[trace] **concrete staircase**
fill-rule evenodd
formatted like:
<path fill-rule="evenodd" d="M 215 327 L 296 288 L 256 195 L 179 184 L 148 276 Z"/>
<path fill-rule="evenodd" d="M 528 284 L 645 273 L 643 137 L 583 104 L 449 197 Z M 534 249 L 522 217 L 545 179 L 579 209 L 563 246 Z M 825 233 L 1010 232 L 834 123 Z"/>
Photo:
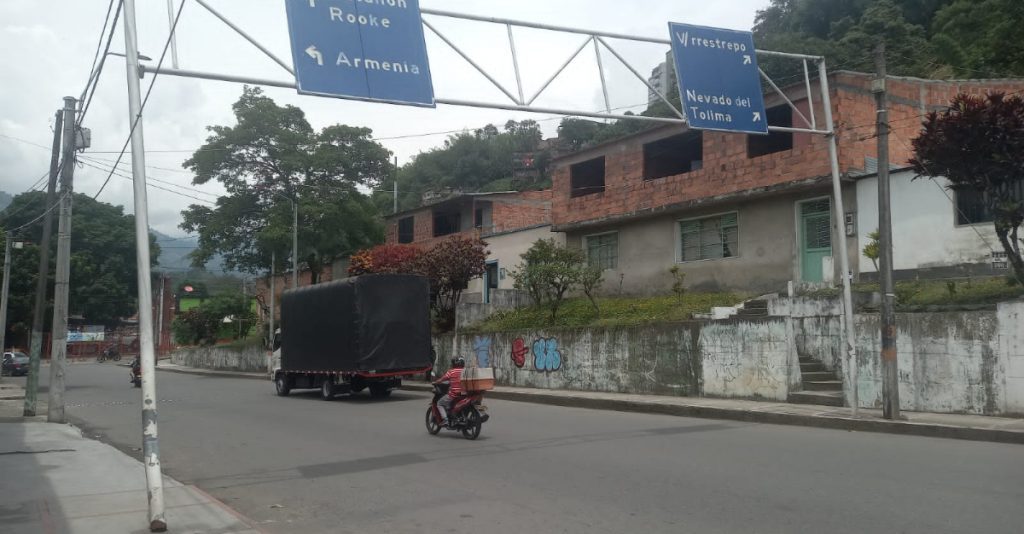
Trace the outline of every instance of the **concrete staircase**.
<path fill-rule="evenodd" d="M 843 385 L 834 372 L 827 370 L 822 363 L 806 356 L 799 359 L 801 370 L 803 391 L 789 393 L 788 403 L 805 404 L 812 404 L 841 407 L 845 404 Z"/>
<path fill-rule="evenodd" d="M 768 303 L 766 300 L 756 299 L 754 300 L 746 301 L 743 305 L 743 307 L 738 309 L 736 316 L 742 318 L 768 317 Z"/>

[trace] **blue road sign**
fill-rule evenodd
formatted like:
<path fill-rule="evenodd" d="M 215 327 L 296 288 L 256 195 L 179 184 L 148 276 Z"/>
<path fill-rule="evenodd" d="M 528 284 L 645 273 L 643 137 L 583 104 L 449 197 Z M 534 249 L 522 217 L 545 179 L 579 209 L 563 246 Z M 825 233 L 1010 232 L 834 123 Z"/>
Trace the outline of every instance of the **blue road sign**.
<path fill-rule="evenodd" d="M 298 93 L 333 97 L 433 107 L 435 102 L 418 0 L 285 0 Z"/>
<path fill-rule="evenodd" d="M 760 134 L 768 134 L 765 110 L 752 34 L 747 32 L 669 22 L 674 62 L 683 109 L 691 128 Z"/>

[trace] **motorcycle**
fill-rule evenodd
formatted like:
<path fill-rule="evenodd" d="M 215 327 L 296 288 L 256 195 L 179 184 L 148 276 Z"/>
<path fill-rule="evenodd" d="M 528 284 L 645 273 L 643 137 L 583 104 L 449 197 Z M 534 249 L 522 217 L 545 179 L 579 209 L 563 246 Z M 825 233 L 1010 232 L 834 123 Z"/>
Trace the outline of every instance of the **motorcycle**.
<path fill-rule="evenodd" d="M 132 362 L 131 373 L 131 381 L 136 388 L 140 388 L 142 384 L 141 371 L 141 365 L 138 359 L 137 359 Z"/>
<path fill-rule="evenodd" d="M 479 437 L 483 423 L 489 420 L 486 406 L 482 405 L 483 391 L 467 391 L 465 395 L 457 399 L 449 410 L 448 424 L 443 426 L 441 410 L 438 406 L 438 401 L 448 393 L 449 384 L 435 384 L 433 388 L 433 397 L 426 413 L 426 425 L 428 432 L 432 435 L 438 434 L 442 428 L 455 431 L 460 431 L 466 439 L 474 440 Z"/>
<path fill-rule="evenodd" d="M 116 361 L 120 361 L 121 356 L 115 346 L 112 345 L 103 350 L 97 358 L 97 362 L 103 362 L 107 360 Z"/>

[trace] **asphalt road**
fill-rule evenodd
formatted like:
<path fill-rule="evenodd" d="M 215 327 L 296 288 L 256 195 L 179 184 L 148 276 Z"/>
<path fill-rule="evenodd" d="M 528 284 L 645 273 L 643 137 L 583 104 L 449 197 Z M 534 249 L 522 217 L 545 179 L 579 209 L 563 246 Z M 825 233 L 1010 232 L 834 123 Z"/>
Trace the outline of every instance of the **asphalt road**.
<path fill-rule="evenodd" d="M 668 532 L 673 533 L 830 532 L 1018 533 L 1024 530 L 1024 446 L 599 411 L 489 400 L 492 416 L 478 441 L 471 442 L 452 432 L 428 436 L 423 423 L 428 397 L 425 393 L 398 392 L 388 400 L 371 400 L 367 395 L 324 402 L 312 392 L 277 398 L 270 382 L 158 372 L 160 447 L 165 472 L 185 483 L 198 485 L 270 532 L 405 532 L 576 533 Z M 139 390 L 130 387 L 127 369 L 109 364 L 71 365 L 68 374 L 68 416 L 88 433 L 137 456 L 141 441 Z"/>

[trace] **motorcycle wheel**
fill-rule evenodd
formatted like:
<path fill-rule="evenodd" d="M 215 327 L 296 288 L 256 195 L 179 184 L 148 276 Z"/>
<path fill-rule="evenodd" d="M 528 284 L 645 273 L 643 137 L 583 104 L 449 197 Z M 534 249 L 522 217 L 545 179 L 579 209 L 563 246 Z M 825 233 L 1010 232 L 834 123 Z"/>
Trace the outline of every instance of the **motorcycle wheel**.
<path fill-rule="evenodd" d="M 102 354 L 98 356 L 97 355 L 96 362 L 100 363 L 104 362 L 105 358 Z"/>
<path fill-rule="evenodd" d="M 141 379 L 137 379 L 133 381 L 133 383 L 134 387 L 139 388 L 141 388 L 142 383 Z"/>
<path fill-rule="evenodd" d="M 478 411 L 474 408 L 470 408 L 470 410 L 466 415 L 466 423 L 462 430 L 462 433 L 465 438 L 469 440 L 474 440 L 479 437 L 482 427 L 481 417 Z"/>
<path fill-rule="evenodd" d="M 119 361 L 121 360 L 121 356 L 118 354 L 114 354 L 112 357 L 113 361 Z"/>
<path fill-rule="evenodd" d="M 432 407 L 428 407 L 426 414 L 426 426 L 429 434 L 434 435 L 438 434 L 440 432 L 441 428 L 440 422 L 435 419 L 434 416 Z"/>

